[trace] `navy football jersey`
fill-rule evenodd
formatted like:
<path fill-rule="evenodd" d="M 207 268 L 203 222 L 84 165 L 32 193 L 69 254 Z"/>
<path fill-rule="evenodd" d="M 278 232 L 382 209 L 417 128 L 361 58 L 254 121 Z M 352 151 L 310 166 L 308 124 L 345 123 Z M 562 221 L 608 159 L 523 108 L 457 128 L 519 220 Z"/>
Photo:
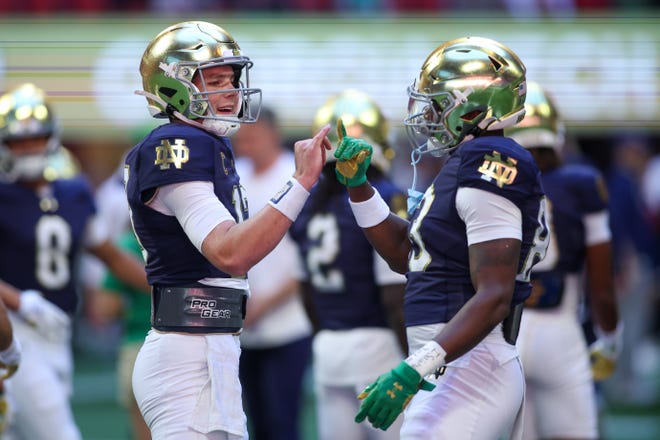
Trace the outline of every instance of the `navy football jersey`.
<path fill-rule="evenodd" d="M 606 185 L 598 170 L 588 165 L 580 164 L 568 164 L 541 174 L 551 214 L 551 240 L 556 243 L 556 249 L 551 245 L 545 260 L 532 270 L 532 280 L 543 285 L 543 295 L 533 304 L 526 304 L 544 308 L 557 306 L 562 300 L 564 276 L 568 273 L 581 273 L 586 256 L 585 232 L 583 218 L 587 215 L 608 210 L 608 199 Z"/>
<path fill-rule="evenodd" d="M 150 284 L 164 286 L 190 286 L 204 278 L 228 278 L 233 277 L 212 265 L 192 244 L 176 218 L 156 211 L 145 204 L 152 199 L 157 188 L 171 184 L 193 181 L 212 181 L 215 194 L 238 223 L 248 217 L 248 206 L 235 169 L 233 152 L 227 138 L 215 136 L 201 129 L 178 123 L 169 123 L 156 128 L 128 153 L 125 162 L 125 184 L 134 230 L 145 252 L 147 279 Z"/>
<path fill-rule="evenodd" d="M 290 235 L 298 245 L 306 274 L 312 289 L 313 306 L 322 329 L 341 330 L 362 327 L 388 327 L 386 315 L 381 303 L 380 288 L 377 284 L 374 272 L 374 262 L 375 252 L 362 230 L 355 221 L 349 202 L 348 194 L 345 189 L 329 198 L 320 208 L 312 203 L 318 196 L 319 184 L 312 189 L 310 198 L 290 230 Z M 405 206 L 404 194 L 385 178 L 369 180 L 390 206 Z M 320 178 L 327 178 L 325 174 Z"/>
<path fill-rule="evenodd" d="M 475 293 L 470 276 L 466 226 L 456 210 L 456 195 L 459 187 L 470 187 L 494 193 L 509 200 L 519 208 L 522 216 L 522 240 L 520 253 L 519 274 L 516 280 L 512 306 L 520 303 L 529 296 L 531 289 L 529 281 L 531 266 L 543 256 L 547 247 L 548 230 L 545 221 L 545 201 L 538 168 L 531 154 L 509 138 L 490 136 L 470 140 L 454 151 L 425 193 L 423 199 L 413 213 L 409 227 L 409 235 L 412 247 L 409 259 L 405 297 L 405 318 L 407 326 L 448 322 Z"/>
<path fill-rule="evenodd" d="M 48 193 L 40 196 L 32 189 L 19 184 L 0 183 L 0 273 L 0 279 L 21 290 L 34 289 L 42 292 L 47 299 L 69 313 L 75 312 L 78 304 L 77 275 L 77 264 L 83 251 L 85 232 L 89 221 L 96 211 L 92 190 L 87 181 L 80 177 L 51 182 Z"/>

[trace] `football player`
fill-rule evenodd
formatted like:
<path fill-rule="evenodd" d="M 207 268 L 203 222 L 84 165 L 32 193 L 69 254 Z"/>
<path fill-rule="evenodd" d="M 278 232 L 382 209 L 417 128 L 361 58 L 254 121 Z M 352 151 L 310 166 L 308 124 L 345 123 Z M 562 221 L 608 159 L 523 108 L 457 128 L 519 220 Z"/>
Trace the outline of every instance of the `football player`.
<path fill-rule="evenodd" d="M 42 90 L 30 83 L 19 86 L 0 97 L 0 204 L 3 208 L 0 212 L 0 297 L 10 311 L 12 325 L 23 346 L 23 359 L 21 367 L 6 385 L 13 416 L 8 429 L 19 439 L 80 439 L 80 433 L 72 416 L 69 400 L 72 390 L 71 321 L 78 307 L 77 264 L 84 249 L 96 256 L 121 278 L 132 285 L 148 289 L 142 264 L 129 255 L 120 251 L 108 238 L 107 232 L 95 219 L 96 210 L 91 189 L 84 177 L 62 172 L 62 167 L 53 167 L 53 156 L 61 157 L 58 122 Z"/>
<path fill-rule="evenodd" d="M 611 243 L 606 185 L 600 173 L 587 164 L 563 164 L 564 128 L 553 101 L 547 92 L 534 82 L 528 82 L 525 119 L 505 132 L 532 153 L 541 171 L 543 184 L 548 200 L 551 226 L 550 245 L 545 259 L 533 268 L 532 275 L 532 295 L 526 300 L 518 346 L 525 373 L 526 383 L 524 437 L 531 439 L 599 439 L 594 379 L 601 380 L 612 374 L 622 343 L 622 325 L 618 320 L 618 310 L 614 291 Z M 584 298 L 583 272 L 586 272 L 588 299 L 592 316 L 597 324 L 596 333 L 600 338 L 592 345 L 593 375 L 590 366 L 589 353 L 578 314 L 578 306 Z"/>
<path fill-rule="evenodd" d="M 386 430 L 407 406 L 401 430 L 401 439 L 478 439 L 517 438 L 520 434 L 519 417 L 522 411 L 524 379 L 515 344 L 522 303 L 530 295 L 529 270 L 546 253 L 548 230 L 545 221 L 545 201 L 537 167 L 530 153 L 503 134 L 503 129 L 522 120 L 526 91 L 524 64 L 512 50 L 497 41 L 478 37 L 465 37 L 446 42 L 432 51 L 423 63 L 418 77 L 408 89 L 408 114 L 404 122 L 414 146 L 414 154 L 448 155 L 445 164 L 416 204 L 413 190 L 412 216 L 409 221 L 395 215 L 366 177 L 372 147 L 362 139 L 344 136 L 337 149 L 337 178 L 348 187 L 353 214 L 368 238 L 392 268 L 407 275 L 404 309 L 410 355 L 363 390 L 356 422 L 367 420 L 375 427 Z"/>
<path fill-rule="evenodd" d="M 295 173 L 261 211 L 249 218 L 246 197 L 235 169 L 234 156 L 229 138 L 245 122 L 255 122 L 261 105 L 261 90 L 250 87 L 249 71 L 253 64 L 230 34 L 219 26 L 207 22 L 194 21 L 175 24 L 162 31 L 148 45 L 139 64 L 144 88 L 139 93 L 146 96 L 152 116 L 169 120 L 155 129 L 127 153 L 124 177 L 133 227 L 146 256 L 147 277 L 152 287 L 152 327 L 137 357 L 133 374 L 133 389 L 137 402 L 154 439 L 244 439 L 248 436 L 238 372 L 240 349 L 239 334 L 242 328 L 248 292 L 247 271 L 271 251 L 283 237 L 307 200 L 309 190 L 319 177 L 330 143 L 326 136 L 330 126 L 323 127 L 313 138 L 295 142 Z"/>
<path fill-rule="evenodd" d="M 291 231 L 291 235 L 298 244 L 304 265 L 304 295 L 306 308 L 317 332 L 313 340 L 315 390 L 318 434 L 320 440 L 340 439 L 398 439 L 398 430 L 380 432 L 370 427 L 355 424 L 352 419 L 359 406 L 354 396 L 377 377 L 378 372 L 396 365 L 405 352 L 406 344 L 402 313 L 404 276 L 391 270 L 369 243 L 350 213 L 347 191 L 334 177 L 335 158 L 329 155 L 320 180 Z M 317 111 L 313 124 L 313 131 L 329 123 L 334 126 L 339 119 L 343 120 L 347 131 L 352 135 L 369 139 L 373 146 L 373 165 L 367 173 L 371 183 L 377 188 L 392 211 L 405 211 L 405 195 L 386 177 L 395 151 L 388 145 L 388 124 L 378 105 L 365 93 L 355 90 L 346 90 L 331 97 Z"/>

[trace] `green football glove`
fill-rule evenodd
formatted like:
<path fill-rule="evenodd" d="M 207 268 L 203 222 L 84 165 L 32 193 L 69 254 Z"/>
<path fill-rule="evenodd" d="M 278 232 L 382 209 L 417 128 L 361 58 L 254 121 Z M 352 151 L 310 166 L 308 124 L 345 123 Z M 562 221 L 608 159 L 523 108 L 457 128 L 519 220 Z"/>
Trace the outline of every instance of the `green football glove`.
<path fill-rule="evenodd" d="M 391 371 L 382 375 L 372 384 L 366 387 L 357 399 L 363 400 L 355 420 L 358 424 L 367 418 L 375 428 L 387 430 L 396 419 L 403 411 L 413 396 L 420 388 L 429 391 L 436 387 L 421 377 L 419 373 L 403 360 Z"/>
<path fill-rule="evenodd" d="M 336 176 L 340 183 L 348 187 L 355 187 L 363 184 L 366 180 L 366 173 L 370 163 L 373 149 L 365 140 L 348 136 L 342 121 L 340 117 L 337 122 L 338 146 L 334 154 L 337 161 L 335 169 Z"/>

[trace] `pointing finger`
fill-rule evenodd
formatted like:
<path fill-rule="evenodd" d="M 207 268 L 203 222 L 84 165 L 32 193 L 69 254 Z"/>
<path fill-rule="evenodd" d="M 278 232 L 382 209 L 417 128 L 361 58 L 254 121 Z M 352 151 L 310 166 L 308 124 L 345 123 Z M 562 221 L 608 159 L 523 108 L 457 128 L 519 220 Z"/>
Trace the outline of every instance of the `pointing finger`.
<path fill-rule="evenodd" d="M 344 137 L 346 137 L 347 134 L 342 118 L 338 118 L 337 123 L 337 130 L 338 142 L 341 142 Z"/>
<path fill-rule="evenodd" d="M 327 135 L 331 128 L 331 124 L 327 124 L 319 130 L 314 137 L 314 139 L 320 139 L 324 138 Z"/>

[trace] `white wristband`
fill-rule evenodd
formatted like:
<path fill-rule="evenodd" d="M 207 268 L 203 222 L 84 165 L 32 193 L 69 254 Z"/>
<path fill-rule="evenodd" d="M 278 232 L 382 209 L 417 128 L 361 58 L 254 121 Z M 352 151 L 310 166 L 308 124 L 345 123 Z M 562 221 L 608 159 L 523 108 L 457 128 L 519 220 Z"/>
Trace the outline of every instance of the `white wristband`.
<path fill-rule="evenodd" d="M 445 365 L 445 360 L 446 352 L 435 340 L 431 340 L 422 347 L 409 356 L 405 361 L 408 364 L 419 373 L 422 378 L 435 372 L 439 368 Z"/>
<path fill-rule="evenodd" d="M 295 221 L 302 209 L 310 193 L 294 178 L 291 178 L 269 201 L 268 203 L 283 214 L 292 221 Z"/>
<path fill-rule="evenodd" d="M 375 226 L 384 221 L 390 215 L 390 209 L 386 202 L 382 198 L 376 188 L 374 188 L 374 194 L 368 200 L 360 202 L 354 202 L 349 200 L 350 205 L 357 223 L 362 228 L 367 228 Z"/>
<path fill-rule="evenodd" d="M 622 322 L 619 322 L 614 330 L 608 332 L 608 331 L 603 330 L 600 326 L 596 325 L 594 329 L 596 336 L 604 342 L 611 346 L 616 347 L 620 349 L 622 345 L 623 338 L 623 334 L 624 326 Z"/>

